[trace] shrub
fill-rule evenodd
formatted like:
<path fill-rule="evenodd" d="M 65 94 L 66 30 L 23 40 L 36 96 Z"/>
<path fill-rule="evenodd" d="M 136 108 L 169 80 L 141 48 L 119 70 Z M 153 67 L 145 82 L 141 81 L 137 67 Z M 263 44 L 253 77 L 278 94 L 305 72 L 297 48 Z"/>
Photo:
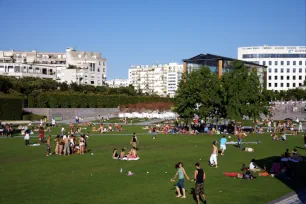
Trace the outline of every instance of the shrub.
<path fill-rule="evenodd" d="M 0 120 L 19 120 L 22 118 L 23 104 L 23 98 L 18 96 L 6 95 L 0 95 Z"/>

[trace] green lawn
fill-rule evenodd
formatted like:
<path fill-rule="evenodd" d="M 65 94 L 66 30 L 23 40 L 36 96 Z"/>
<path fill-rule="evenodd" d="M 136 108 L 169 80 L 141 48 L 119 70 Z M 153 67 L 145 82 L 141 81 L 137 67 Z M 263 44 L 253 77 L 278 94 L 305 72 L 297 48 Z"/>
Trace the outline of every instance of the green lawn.
<path fill-rule="evenodd" d="M 303 146 L 303 138 L 299 136 L 288 136 L 288 141 L 284 142 L 278 141 L 272 141 L 268 135 L 256 135 L 248 136 L 244 141 L 262 141 L 261 144 L 247 145 L 255 149 L 255 153 L 244 153 L 230 144 L 224 157 L 218 156 L 219 168 L 211 168 L 207 164 L 211 151 L 211 141 L 220 139 L 220 136 L 198 135 L 194 136 L 174 135 L 158 135 L 156 140 L 152 140 L 150 136 L 137 133 L 140 141 L 138 153 L 141 159 L 137 161 L 122 161 L 110 159 L 113 148 L 129 147 L 130 136 L 119 136 L 113 135 L 93 136 L 89 138 L 88 143 L 92 154 L 65 156 L 45 156 L 46 146 L 33 147 L 25 146 L 22 138 L 16 138 L 0 139 L 0 170 L 1 174 L 0 197 L 0 203 L 5 204 L 26 203 L 33 204 L 46 203 L 55 204 L 68 203 L 72 204 L 117 203 L 149 204 L 194 203 L 191 193 L 194 183 L 186 180 L 187 200 L 175 198 L 174 183 L 169 182 L 176 172 L 174 168 L 175 163 L 179 161 L 183 162 L 188 175 L 192 176 L 195 162 L 200 162 L 206 171 L 207 179 L 205 183 L 205 191 L 209 204 L 232 203 L 265 203 L 284 195 L 292 190 L 276 178 L 268 177 L 259 177 L 254 180 L 235 179 L 223 176 L 223 172 L 239 171 L 243 163 L 248 163 L 252 158 L 261 159 L 277 156 L 287 148 L 291 149 L 297 146 Z M 127 133 L 138 131 L 139 127 L 130 126 Z M 130 177 L 125 175 L 130 170 L 136 174 Z M 298 150 L 301 154 L 305 155 L 305 150 Z M 124 169 L 120 175 L 120 168 Z"/>

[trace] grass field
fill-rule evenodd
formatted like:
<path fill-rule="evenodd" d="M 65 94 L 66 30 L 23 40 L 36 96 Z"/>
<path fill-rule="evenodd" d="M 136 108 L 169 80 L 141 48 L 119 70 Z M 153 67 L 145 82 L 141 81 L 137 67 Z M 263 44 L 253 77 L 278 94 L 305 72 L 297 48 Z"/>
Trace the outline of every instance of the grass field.
<path fill-rule="evenodd" d="M 175 173 L 174 164 L 179 161 L 183 162 L 188 175 L 192 177 L 195 162 L 200 162 L 206 172 L 205 191 L 209 204 L 218 203 L 266 203 L 293 190 L 276 178 L 268 177 L 259 177 L 253 180 L 236 179 L 223 176 L 223 172 L 239 171 L 243 163 L 248 164 L 252 158 L 265 160 L 274 156 L 278 156 L 288 148 L 292 149 L 296 146 L 303 147 L 303 138 L 299 136 L 288 136 L 288 141 L 284 142 L 278 141 L 272 141 L 269 135 L 250 135 L 244 141 L 262 141 L 261 144 L 247 145 L 254 148 L 256 152 L 250 153 L 242 152 L 233 145 L 229 145 L 224 157 L 218 156 L 219 168 L 211 168 L 207 164 L 211 151 L 211 141 L 219 140 L 221 136 L 198 135 L 194 136 L 174 135 L 157 135 L 157 140 L 152 140 L 150 136 L 138 133 L 138 137 L 140 141 L 138 153 L 141 159 L 137 161 L 126 161 L 112 160 L 111 155 L 113 148 L 131 147 L 129 143 L 131 136 L 121 136 L 113 135 L 93 136 L 88 139 L 89 148 L 93 154 L 62 156 L 45 156 L 46 146 L 33 147 L 25 146 L 22 138 L 16 138 L 0 139 L 0 173 L 1 177 L 0 194 L 0 203 L 4 204 L 27 203 L 31 204 L 46 203 L 68 203 L 72 204 L 95 203 L 131 203 L 135 204 L 152 203 L 195 203 L 191 194 L 194 183 L 190 181 L 185 181 L 185 187 L 187 191 L 187 200 L 176 198 L 174 183 L 169 182 Z M 139 127 L 130 126 L 126 133 L 138 132 Z M 130 177 L 126 176 L 127 171 L 131 171 L 136 174 Z M 305 155 L 305 150 L 299 150 L 300 154 Z M 120 168 L 124 169 L 120 175 Z M 54 149 L 54 142 L 51 148 Z"/>

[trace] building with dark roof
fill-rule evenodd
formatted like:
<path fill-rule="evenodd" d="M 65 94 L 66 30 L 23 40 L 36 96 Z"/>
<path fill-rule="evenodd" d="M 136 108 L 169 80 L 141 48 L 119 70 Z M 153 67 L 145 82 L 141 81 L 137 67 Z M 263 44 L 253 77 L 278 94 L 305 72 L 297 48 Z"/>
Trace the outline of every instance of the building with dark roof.
<path fill-rule="evenodd" d="M 205 66 L 209 67 L 211 71 L 217 74 L 218 74 L 219 78 L 221 78 L 221 77 L 224 72 L 228 72 L 232 70 L 233 69 L 232 64 L 235 61 L 239 61 L 244 63 L 244 66 L 246 66 L 250 72 L 255 69 L 256 69 L 262 87 L 266 87 L 264 85 L 266 82 L 266 66 L 260 65 L 255 63 L 239 60 L 232 58 L 226 57 L 210 54 L 200 54 L 196 56 L 188 59 L 184 59 L 183 62 L 183 69 L 184 77 L 186 77 L 188 72 L 189 73 L 194 70 L 199 69 Z"/>

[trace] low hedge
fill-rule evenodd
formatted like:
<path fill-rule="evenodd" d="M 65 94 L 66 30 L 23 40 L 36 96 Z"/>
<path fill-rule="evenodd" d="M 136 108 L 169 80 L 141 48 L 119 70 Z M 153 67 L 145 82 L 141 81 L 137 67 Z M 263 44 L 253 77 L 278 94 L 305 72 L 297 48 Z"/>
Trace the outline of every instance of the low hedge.
<path fill-rule="evenodd" d="M 23 107 L 23 98 L 18 96 L 4 95 L 0 95 L 0 120 L 20 120 L 22 119 Z"/>
<path fill-rule="evenodd" d="M 130 104 L 140 103 L 145 102 L 145 103 L 150 102 L 173 102 L 173 99 L 169 98 L 156 97 L 150 96 L 136 96 L 116 95 L 112 95 L 92 94 L 64 92 L 46 92 L 36 95 L 32 95 L 28 96 L 28 107 L 31 108 L 116 108 L 121 105 Z"/>

